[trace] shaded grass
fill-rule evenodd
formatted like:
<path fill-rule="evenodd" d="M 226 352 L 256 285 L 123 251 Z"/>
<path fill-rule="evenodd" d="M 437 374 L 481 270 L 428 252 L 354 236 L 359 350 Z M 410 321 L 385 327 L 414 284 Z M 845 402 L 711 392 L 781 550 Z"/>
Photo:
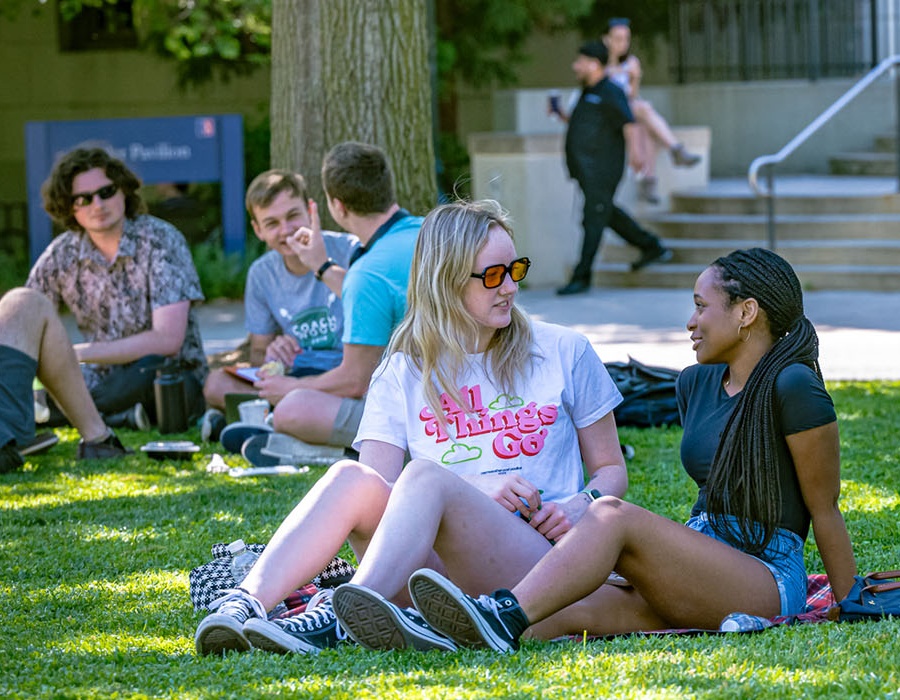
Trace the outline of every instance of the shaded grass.
<path fill-rule="evenodd" d="M 155 462 L 140 453 L 125 460 L 88 463 L 74 462 L 76 433 L 60 429 L 61 442 L 48 453 L 31 459 L 23 472 L 0 477 L 0 607 L 5 633 L 0 638 L 0 696 L 19 698 L 201 698 L 238 697 L 371 698 L 772 697 L 900 697 L 900 621 L 782 628 L 755 635 L 622 638 L 607 642 L 526 643 L 519 654 L 509 657 L 468 650 L 452 654 L 378 653 L 348 648 L 311 657 L 281 657 L 260 653 L 201 659 L 193 654 L 193 632 L 201 616 L 192 610 L 187 591 L 188 570 L 208 560 L 211 544 L 236 538 L 265 543 L 288 511 L 324 470 L 304 475 L 236 480 L 204 471 L 210 449 L 186 462 Z M 900 402 L 900 383 L 846 383 L 830 385 L 841 420 L 844 488 L 842 506 L 862 571 L 900 567 L 900 478 L 894 425 Z M 621 439 L 637 448 L 630 465 L 630 500 L 677 520 L 685 520 L 696 491 L 678 463 L 679 428 L 645 430 L 621 429 Z M 805 551 L 810 572 L 824 570 L 812 542 Z M 121 437 L 134 448 L 155 437 L 123 432 Z M 175 438 L 199 439 L 193 430 Z"/>

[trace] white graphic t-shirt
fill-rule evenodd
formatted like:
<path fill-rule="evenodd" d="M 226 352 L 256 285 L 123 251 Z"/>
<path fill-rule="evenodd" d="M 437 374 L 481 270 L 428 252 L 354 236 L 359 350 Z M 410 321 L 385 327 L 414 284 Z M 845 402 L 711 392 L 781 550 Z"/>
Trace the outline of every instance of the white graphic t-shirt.
<path fill-rule="evenodd" d="M 584 336 L 565 327 L 534 321 L 534 360 L 530 374 L 513 393 L 503 393 L 485 373 L 483 354 L 474 354 L 458 387 L 466 405 L 461 408 L 443 393 L 440 409 L 447 421 L 442 425 L 424 399 L 421 374 L 399 352 L 386 359 L 374 373 L 354 449 L 366 440 L 378 440 L 407 450 L 413 459 L 430 459 L 462 475 L 518 473 L 543 491 L 543 501 L 565 501 L 583 487 L 584 479 L 577 429 L 589 426 L 613 410 L 623 399 L 597 354 Z"/>

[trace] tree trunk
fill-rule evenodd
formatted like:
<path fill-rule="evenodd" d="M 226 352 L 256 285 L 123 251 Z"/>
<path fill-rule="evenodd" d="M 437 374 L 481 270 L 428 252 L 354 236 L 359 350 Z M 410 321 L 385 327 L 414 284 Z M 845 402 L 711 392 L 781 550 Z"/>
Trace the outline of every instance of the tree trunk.
<path fill-rule="evenodd" d="M 273 0 L 271 135 L 271 166 L 293 169 L 302 173 L 309 183 L 311 196 L 324 205 L 321 183 L 321 161 L 326 151 L 339 142 L 353 140 L 376 144 L 386 151 L 393 167 L 398 203 L 415 213 L 424 214 L 437 203 L 432 115 L 432 88 L 428 49 L 430 41 L 426 0 Z"/>

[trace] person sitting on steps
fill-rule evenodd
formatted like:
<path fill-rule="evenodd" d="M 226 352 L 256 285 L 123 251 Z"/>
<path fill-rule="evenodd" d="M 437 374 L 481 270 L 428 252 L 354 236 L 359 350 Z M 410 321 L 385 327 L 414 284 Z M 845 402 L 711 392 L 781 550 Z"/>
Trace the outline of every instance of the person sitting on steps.
<path fill-rule="evenodd" d="M 643 169 L 636 173 L 639 199 L 654 204 L 658 203 L 656 168 L 657 145 L 661 145 L 668 150 L 675 165 L 681 167 L 693 167 L 700 162 L 702 156 L 690 152 L 677 139 L 667 121 L 654 108 L 650 102 L 641 98 L 639 92 L 642 75 L 641 61 L 631 52 L 632 34 L 628 18 L 614 18 L 609 20 L 607 33 L 602 38 L 609 51 L 609 60 L 606 66 L 606 75 L 625 92 L 636 123 L 635 136 L 630 145 L 640 151 Z"/>

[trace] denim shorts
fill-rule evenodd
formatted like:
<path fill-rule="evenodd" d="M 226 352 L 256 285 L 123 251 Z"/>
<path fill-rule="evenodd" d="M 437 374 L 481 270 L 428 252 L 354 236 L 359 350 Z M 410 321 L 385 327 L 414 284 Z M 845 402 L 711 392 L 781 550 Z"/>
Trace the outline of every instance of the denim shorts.
<path fill-rule="evenodd" d="M 778 590 L 781 603 L 780 616 L 793 615 L 805 612 L 807 592 L 807 575 L 803 554 L 804 542 L 797 534 L 783 528 L 777 528 L 763 554 L 754 557 L 763 563 L 772 573 Z M 727 541 L 714 530 L 707 513 L 703 512 L 692 517 L 685 523 L 687 527 L 730 545 Z M 732 516 L 725 516 L 729 527 L 737 532 L 737 520 Z"/>

